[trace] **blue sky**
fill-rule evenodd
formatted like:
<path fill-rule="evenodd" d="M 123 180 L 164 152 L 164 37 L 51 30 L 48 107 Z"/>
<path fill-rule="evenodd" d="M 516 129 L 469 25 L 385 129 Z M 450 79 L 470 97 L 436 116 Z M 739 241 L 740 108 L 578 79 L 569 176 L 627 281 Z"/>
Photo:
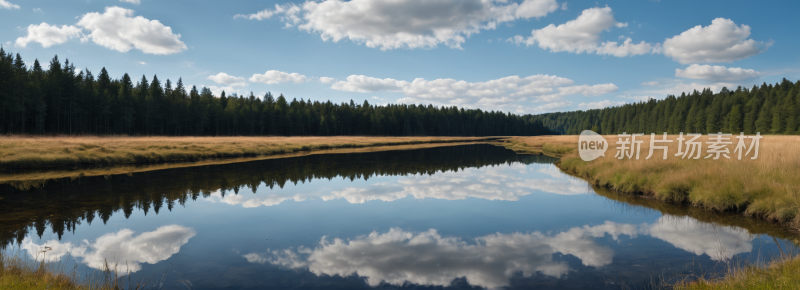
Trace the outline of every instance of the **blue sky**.
<path fill-rule="evenodd" d="M 794 13 L 800 6 L 796 1 L 653 1 L 461 0 L 245 1 L 157 1 L 149 0 L 91 1 L 0 0 L 0 42 L 7 51 L 20 53 L 29 65 L 36 57 L 44 64 L 56 55 L 96 74 L 104 66 L 115 79 L 127 72 L 136 80 L 157 74 L 160 80 L 183 78 L 184 84 L 210 87 L 215 92 L 263 95 L 266 91 L 299 99 L 388 103 L 414 103 L 468 107 L 527 114 L 605 107 L 709 87 L 718 92 L 719 88 L 775 82 L 785 77 L 794 81 L 800 78 L 800 56 L 793 48 L 799 47 Z"/>

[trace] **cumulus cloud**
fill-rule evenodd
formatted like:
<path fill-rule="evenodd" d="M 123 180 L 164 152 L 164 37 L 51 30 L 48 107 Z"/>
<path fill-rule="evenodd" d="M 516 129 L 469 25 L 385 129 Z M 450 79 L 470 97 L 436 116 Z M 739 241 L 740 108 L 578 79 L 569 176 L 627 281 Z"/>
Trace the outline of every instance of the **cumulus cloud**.
<path fill-rule="evenodd" d="M 664 85 L 656 89 L 636 91 L 636 95 L 653 96 L 661 97 L 662 98 L 668 95 L 674 95 L 678 96 L 683 93 L 690 94 L 694 92 L 695 90 L 700 92 L 704 89 L 708 88 L 715 92 L 719 92 L 723 87 L 732 88 L 736 87 L 735 83 L 728 82 L 700 83 L 687 83 L 679 82 L 674 84 Z"/>
<path fill-rule="evenodd" d="M 761 76 L 761 73 L 752 69 L 732 68 L 727 68 L 724 66 L 717 66 L 693 64 L 685 69 L 676 69 L 676 77 L 705 80 L 714 82 L 723 81 L 727 81 L 731 82 Z"/>
<path fill-rule="evenodd" d="M 427 80 L 419 77 L 411 82 L 389 78 L 382 79 L 361 75 L 351 75 L 345 80 L 334 83 L 331 88 L 337 90 L 363 93 L 384 91 L 389 92 L 401 92 L 406 96 L 396 101 L 404 103 L 422 103 L 440 105 L 454 105 L 468 107 L 481 107 L 482 109 L 517 110 L 520 101 L 526 101 L 531 96 L 534 102 L 561 102 L 560 98 L 565 95 L 580 94 L 591 96 L 613 92 L 619 89 L 613 84 L 608 84 L 572 86 L 573 80 L 556 76 L 539 74 L 526 77 L 512 76 L 481 82 L 468 82 L 463 80 L 445 79 Z"/>
<path fill-rule="evenodd" d="M 305 82 L 309 79 L 307 77 L 298 73 L 288 73 L 280 71 L 274 70 L 270 70 L 262 74 L 254 74 L 249 80 L 250 82 L 270 84 L 275 84 L 288 82 L 299 83 Z"/>
<path fill-rule="evenodd" d="M 251 253 L 242 256 L 252 263 L 269 263 L 295 269 L 304 268 L 317 275 L 338 275 L 344 277 L 354 275 L 365 277 L 369 285 L 378 286 L 381 282 L 399 286 L 408 283 L 430 286 L 449 286 L 454 279 L 464 277 L 472 285 L 489 288 L 508 286 L 511 276 L 518 273 L 528 276 L 538 273 L 559 278 L 570 270 L 566 262 L 553 260 L 553 254 L 575 255 L 586 266 L 599 267 L 612 263 L 613 252 L 609 247 L 595 243 L 592 238 L 610 235 L 616 240 L 619 235 L 636 235 L 637 226 L 606 222 L 602 225 L 578 227 L 551 236 L 540 232 L 527 233 L 493 234 L 475 238 L 473 243 L 454 237 L 443 237 L 434 229 L 422 232 L 410 232 L 395 227 L 384 233 L 375 232 L 346 241 L 339 239 L 329 241 L 324 237 L 316 248 L 299 247 L 297 251 L 289 249 L 271 251 L 263 254 Z"/>
<path fill-rule="evenodd" d="M 703 63 L 730 62 L 747 58 L 761 52 L 763 47 L 769 46 L 748 38 L 751 33 L 751 27 L 743 24 L 738 26 L 731 19 L 717 18 L 712 21 L 711 25 L 704 27 L 699 25 L 671 38 L 666 39 L 663 44 L 663 54 L 683 64 L 692 63 Z"/>
<path fill-rule="evenodd" d="M 91 32 L 86 36 L 95 43 L 104 47 L 122 52 L 126 52 L 132 49 L 138 49 L 145 53 L 166 55 L 180 52 L 188 48 L 180 39 L 181 35 L 173 33 L 171 28 L 156 20 L 149 20 L 141 16 L 132 17 L 134 10 L 116 7 L 106 7 L 104 14 L 94 12 L 83 15 L 77 25 Z"/>
<path fill-rule="evenodd" d="M 130 4 L 139 5 L 141 2 L 141 0 L 118 0 L 121 2 L 132 3 Z"/>
<path fill-rule="evenodd" d="M 38 25 L 31 24 L 27 28 L 27 35 L 24 37 L 20 37 L 16 39 L 15 45 L 19 47 L 26 47 L 28 43 L 33 42 L 39 43 L 45 48 L 55 45 L 64 43 L 70 39 L 81 35 L 82 30 L 78 27 L 67 25 L 63 25 L 59 27 L 55 25 L 50 25 L 44 22 Z"/>
<path fill-rule="evenodd" d="M 242 87 L 247 85 L 244 77 L 237 77 L 231 76 L 223 72 L 221 72 L 216 75 L 211 75 L 206 78 L 219 84 L 229 85 L 231 87 Z"/>
<path fill-rule="evenodd" d="M 659 84 L 659 82 L 657 81 L 652 81 L 648 82 L 644 82 L 640 85 L 645 86 L 654 86 Z"/>
<path fill-rule="evenodd" d="M 639 55 L 659 51 L 659 46 L 645 42 L 635 43 L 629 37 L 620 44 L 614 41 L 607 41 L 600 44 L 600 34 L 614 27 L 619 28 L 627 27 L 627 23 L 617 22 L 614 18 L 611 8 L 607 7 L 602 8 L 596 7 L 583 10 L 577 18 L 560 25 L 551 24 L 543 28 L 533 30 L 531 36 L 526 38 L 518 35 L 507 40 L 519 44 L 524 43 L 527 47 L 536 44 L 541 48 L 552 52 L 589 53 L 595 53 L 599 55 L 609 55 L 620 57 Z"/>
<path fill-rule="evenodd" d="M 319 81 L 324 84 L 328 84 L 332 83 L 336 81 L 336 79 L 328 77 L 321 77 L 320 76 Z"/>
<path fill-rule="evenodd" d="M 287 27 L 295 26 L 310 33 L 318 33 L 323 40 L 336 42 L 345 39 L 364 44 L 369 47 L 387 50 L 402 48 L 432 48 L 442 44 L 452 48 L 460 48 L 468 37 L 483 30 L 495 29 L 497 25 L 521 19 L 538 18 L 557 10 L 559 6 L 555 0 L 525 0 L 520 3 L 514 2 L 479 0 L 452 0 L 430 1 L 402 0 L 391 1 L 373 0 L 356 0 L 350 1 L 331 0 L 322 2 L 308 1 L 299 6 L 294 4 L 275 5 L 275 9 L 268 9 L 252 14 L 240 14 L 233 17 L 260 20 L 267 19 L 279 14 Z"/>
<path fill-rule="evenodd" d="M 141 263 L 153 264 L 167 259 L 180 251 L 180 247 L 187 243 L 196 233 L 193 229 L 177 225 L 167 225 L 150 232 L 145 232 L 135 237 L 133 231 L 129 229 L 123 229 L 115 233 L 106 234 L 98 238 L 93 242 L 86 241 L 82 244 L 62 243 L 56 240 L 50 240 L 41 245 L 33 243 L 32 239 L 28 239 L 21 247 L 29 252 L 34 258 L 43 259 L 48 262 L 57 261 L 67 254 L 92 268 L 100 270 L 104 269 L 106 260 L 110 266 L 116 266 L 120 275 L 141 271 Z M 43 250 L 48 251 L 42 255 Z M 46 250 L 45 246 L 51 248 Z"/>
<path fill-rule="evenodd" d="M 9 2 L 4 0 L 0 0 L 0 8 L 9 9 L 19 9 L 20 7 L 20 6 Z"/>
<path fill-rule="evenodd" d="M 622 101 L 602 100 L 604 101 L 590 102 L 585 102 L 578 104 L 578 107 L 583 110 L 596 109 L 600 109 L 608 107 L 620 106 L 625 104 L 628 102 Z"/>
<path fill-rule="evenodd" d="M 143 61 L 138 61 L 137 63 L 141 65 L 147 65 L 147 63 Z"/>

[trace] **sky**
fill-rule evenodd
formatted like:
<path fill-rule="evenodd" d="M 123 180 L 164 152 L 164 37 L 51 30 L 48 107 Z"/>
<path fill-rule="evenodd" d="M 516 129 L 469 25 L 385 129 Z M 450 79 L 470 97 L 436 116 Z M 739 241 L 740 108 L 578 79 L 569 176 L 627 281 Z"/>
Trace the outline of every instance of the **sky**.
<path fill-rule="evenodd" d="M 158 78 L 175 82 L 180 77 L 186 86 L 208 87 L 215 93 L 263 96 L 266 92 L 298 99 L 379 104 L 397 103 L 454 106 L 526 114 L 592 109 L 663 98 L 705 88 L 719 89 L 800 79 L 800 39 L 796 35 L 796 15 L 800 2 L 715 0 L 703 1 L 653 0 L 564 1 L 550 0 L 422 0 L 215 1 L 133 0 L 0 0 L 0 42 L 7 52 L 19 53 L 28 66 L 37 58 L 44 66 L 55 55 L 97 75 L 104 66 L 115 79 L 128 72 L 134 80 Z"/>

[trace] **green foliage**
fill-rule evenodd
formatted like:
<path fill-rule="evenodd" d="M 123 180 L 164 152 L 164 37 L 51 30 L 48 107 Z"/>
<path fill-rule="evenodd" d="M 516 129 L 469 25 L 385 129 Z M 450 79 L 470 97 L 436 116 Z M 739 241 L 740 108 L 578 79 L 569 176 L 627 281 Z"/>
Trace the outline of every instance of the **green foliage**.
<path fill-rule="evenodd" d="M 582 111 L 552 113 L 530 116 L 531 120 L 541 122 L 547 129 L 560 134 L 579 134 L 584 130 L 593 130 L 602 134 L 639 133 L 700 133 L 704 134 L 720 132 L 754 134 L 758 131 L 762 134 L 800 134 L 800 81 L 793 83 L 783 78 L 782 83 L 754 86 L 750 89 L 739 87 L 733 92 L 724 87 L 716 95 L 709 89 L 705 89 L 701 92 L 696 91 L 676 97 L 671 95 L 662 100 L 649 99 L 648 101 L 601 109 Z"/>
<path fill-rule="evenodd" d="M 289 99 L 281 95 L 276 99 L 268 92 L 261 99 L 253 95 L 221 94 L 217 97 L 207 88 L 191 87 L 188 91 L 180 78 L 174 86 L 170 80 L 162 82 L 155 75 L 150 82 L 144 75 L 136 84 L 127 73 L 119 79 L 112 79 L 104 67 L 96 79 L 87 68 L 76 74 L 74 65 L 67 61 L 62 64 L 57 56 L 51 60 L 49 70 L 43 71 L 37 59 L 31 69 L 27 69 L 19 54 L 15 58 L 0 48 L 0 134 L 84 134 L 107 135 L 113 134 L 187 136 L 244 136 L 269 135 L 292 136 L 314 135 L 427 136 L 525 136 L 551 134 L 542 123 L 529 115 L 523 116 L 508 114 L 498 111 L 417 105 L 394 104 L 382 106 L 353 102 L 337 104 L 330 102 Z"/>

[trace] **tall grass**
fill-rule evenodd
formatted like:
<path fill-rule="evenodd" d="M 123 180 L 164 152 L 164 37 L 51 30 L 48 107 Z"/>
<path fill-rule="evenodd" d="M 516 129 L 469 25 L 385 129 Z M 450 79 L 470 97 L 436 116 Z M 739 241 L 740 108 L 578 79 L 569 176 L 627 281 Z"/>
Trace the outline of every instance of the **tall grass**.
<path fill-rule="evenodd" d="M 46 249 L 37 254 L 35 258 L 30 257 L 20 250 L 11 251 L 5 250 L 0 250 L 0 289 L 17 290 L 40 289 L 45 290 L 111 290 L 140 289 L 160 289 L 163 285 L 164 276 L 161 280 L 131 280 L 129 275 L 119 275 L 116 265 L 111 265 L 106 261 L 104 269 L 91 272 L 81 278 L 77 270 L 77 266 L 70 267 L 67 258 L 54 262 L 45 262 Z"/>
<path fill-rule="evenodd" d="M 611 189 L 621 194 L 641 195 L 665 202 L 690 204 L 711 211 L 736 213 L 777 222 L 796 230 L 800 228 L 800 136 L 765 136 L 761 141 L 758 159 L 750 160 L 752 154 L 739 160 L 733 153 L 733 147 L 729 145 L 731 159 L 722 158 L 718 160 L 706 159 L 708 135 L 701 138 L 704 150 L 700 160 L 676 158 L 678 141 L 669 144 L 668 159 L 662 159 L 662 150 L 655 150 L 653 158 L 648 160 L 650 136 L 638 137 L 642 141 L 640 159 L 615 159 L 617 136 L 604 136 L 610 147 L 605 156 L 589 162 L 583 161 L 577 153 L 578 136 L 541 136 L 537 137 L 515 137 L 507 142 L 523 148 L 539 148 L 543 152 L 547 144 L 574 149 L 561 155 L 561 161 L 557 164 L 563 171 L 586 179 L 593 185 Z M 800 289 L 800 256 L 792 252 L 784 252 L 766 265 L 742 263 L 732 265 L 717 279 L 700 279 L 675 285 L 675 289 Z M 671 135 L 668 140 L 676 140 L 677 136 Z M 731 138 L 734 146 L 738 139 Z"/>
<path fill-rule="evenodd" d="M 459 137 L 116 137 L 70 136 L 54 137 L 32 136 L 1 136 L 0 141 L 0 169 L 23 169 L 46 168 L 65 166 L 139 164 L 194 161 L 210 159 L 250 157 L 316 150 L 343 148 L 357 148 L 375 146 L 419 144 L 487 140 L 487 138 Z"/>
<path fill-rule="evenodd" d="M 768 264 L 762 265 L 750 263 L 730 264 L 725 273 L 718 278 L 700 278 L 694 281 L 688 282 L 685 281 L 674 285 L 674 289 L 681 290 L 695 290 L 718 289 L 730 290 L 767 289 L 796 289 L 800 288 L 800 257 L 795 253 L 783 253 L 777 257 L 772 258 Z"/>
<path fill-rule="evenodd" d="M 690 204 L 712 210 L 741 212 L 746 215 L 779 222 L 794 228 L 800 228 L 800 136 L 765 136 L 761 141 L 758 159 L 751 160 L 752 153 L 741 161 L 731 152 L 731 159 L 721 158 L 717 160 L 705 159 L 705 149 L 699 160 L 677 158 L 677 140 L 670 144 L 667 160 L 663 160 L 661 150 L 655 150 L 652 159 L 645 159 L 649 152 L 649 136 L 640 137 L 644 142 L 641 146 L 640 159 L 615 159 L 617 136 L 604 136 L 610 145 L 605 156 L 589 162 L 582 161 L 575 150 L 564 153 L 559 167 L 568 173 L 588 179 L 591 183 L 626 193 L 648 195 L 663 201 Z M 516 142 L 523 142 L 531 146 L 541 146 L 549 144 L 577 148 L 578 136 L 515 137 Z M 709 137 L 703 136 L 700 141 L 706 142 Z M 672 135 L 668 139 L 675 140 L 677 136 Z"/>

